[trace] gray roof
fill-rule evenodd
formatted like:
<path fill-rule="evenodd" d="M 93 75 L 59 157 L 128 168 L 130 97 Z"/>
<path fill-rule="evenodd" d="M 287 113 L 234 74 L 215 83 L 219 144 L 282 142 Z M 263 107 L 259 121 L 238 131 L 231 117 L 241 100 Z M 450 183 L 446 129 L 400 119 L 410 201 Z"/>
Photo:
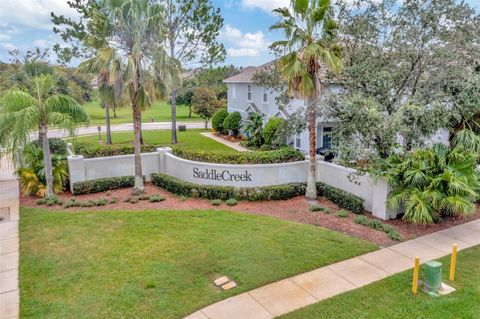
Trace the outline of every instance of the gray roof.
<path fill-rule="evenodd" d="M 256 71 L 259 70 L 266 69 L 271 66 L 273 65 L 274 61 L 269 62 L 257 67 L 253 66 L 250 66 L 243 68 L 242 72 L 226 79 L 223 81 L 226 83 L 233 83 L 240 82 L 251 83 L 253 82 L 252 78 Z"/>

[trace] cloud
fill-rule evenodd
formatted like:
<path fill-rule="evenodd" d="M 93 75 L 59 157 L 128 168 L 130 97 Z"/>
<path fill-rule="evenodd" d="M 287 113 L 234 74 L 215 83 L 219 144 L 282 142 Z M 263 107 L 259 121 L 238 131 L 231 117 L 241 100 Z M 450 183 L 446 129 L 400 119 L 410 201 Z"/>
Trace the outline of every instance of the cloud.
<path fill-rule="evenodd" d="M 33 46 L 41 48 L 47 48 L 49 45 L 49 41 L 48 41 L 44 39 L 38 39 L 34 41 L 33 42 Z"/>
<path fill-rule="evenodd" d="M 221 37 L 230 47 L 227 48 L 227 54 L 232 57 L 253 56 L 259 56 L 263 52 L 267 50 L 268 44 L 262 31 L 257 31 L 253 33 L 242 33 L 242 31 L 232 26 L 227 24 L 221 33 Z"/>
<path fill-rule="evenodd" d="M 28 27 L 36 29 L 48 30 L 52 30 L 52 24 L 50 18 L 50 14 L 53 10 L 56 14 L 61 14 L 74 19 L 77 15 L 76 11 L 70 8 L 65 0 L 2 0 L 0 3 L 0 21 L 8 26 L 23 27 Z"/>
<path fill-rule="evenodd" d="M 11 39 L 11 36 L 7 34 L 0 33 L 0 41 L 6 41 Z"/>
<path fill-rule="evenodd" d="M 272 14 L 272 10 L 282 7 L 287 7 L 287 9 L 290 5 L 290 0 L 242 0 L 242 5 L 244 8 L 253 9 L 257 8 L 265 11 Z"/>
<path fill-rule="evenodd" d="M 1 46 L 2 47 L 7 50 L 12 50 L 17 49 L 17 46 L 13 45 L 15 44 L 9 43 L 2 43 L 0 44 Z"/>

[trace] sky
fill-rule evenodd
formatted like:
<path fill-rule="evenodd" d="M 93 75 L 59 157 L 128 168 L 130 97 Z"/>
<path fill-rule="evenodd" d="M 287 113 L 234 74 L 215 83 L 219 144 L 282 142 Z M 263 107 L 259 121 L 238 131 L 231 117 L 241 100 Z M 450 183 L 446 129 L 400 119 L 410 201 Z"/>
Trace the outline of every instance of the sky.
<path fill-rule="evenodd" d="M 290 0 L 211 0 L 214 6 L 220 8 L 224 21 L 219 40 L 224 44 L 227 52 L 225 64 L 232 64 L 239 66 L 259 65 L 269 61 L 273 58 L 268 49 L 269 45 L 274 41 L 280 39 L 282 35 L 277 31 L 270 31 L 269 27 L 278 20 L 271 12 L 274 8 L 288 6 Z M 51 48 L 55 43 L 62 42 L 53 32 L 50 17 L 50 11 L 68 16 L 75 16 L 75 12 L 67 6 L 67 0 L 0 0 L 0 61 L 8 61 L 8 51 L 16 48 L 23 51 L 37 47 L 42 48 Z M 480 0 L 465 0 L 477 9 L 480 9 Z"/>

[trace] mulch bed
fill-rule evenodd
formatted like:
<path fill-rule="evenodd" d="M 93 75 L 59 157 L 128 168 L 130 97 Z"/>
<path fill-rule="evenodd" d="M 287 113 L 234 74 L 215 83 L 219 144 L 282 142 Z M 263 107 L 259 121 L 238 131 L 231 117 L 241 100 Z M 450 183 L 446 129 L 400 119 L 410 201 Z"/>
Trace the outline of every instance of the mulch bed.
<path fill-rule="evenodd" d="M 341 210 L 338 206 L 323 198 L 319 198 L 318 203 L 329 209 L 330 213 L 316 212 L 310 212 L 308 203 L 303 196 L 281 201 L 255 202 L 240 202 L 235 206 L 228 206 L 224 204 L 215 207 L 208 200 L 191 198 L 185 199 L 172 194 L 148 183 L 145 188 L 147 195 L 160 194 L 166 197 L 165 202 L 151 203 L 147 201 L 141 201 L 135 204 L 124 202 L 125 199 L 131 196 L 131 189 L 125 189 L 113 190 L 107 193 L 100 193 L 76 196 L 77 201 L 86 201 L 94 199 L 117 197 L 117 203 L 104 206 L 83 208 L 79 207 L 65 208 L 58 206 L 47 207 L 36 205 L 37 198 L 31 197 L 21 197 L 20 202 L 21 206 L 32 207 L 42 207 L 51 210 L 82 211 L 111 210 L 224 210 L 275 217 L 295 222 L 320 226 L 348 234 L 374 243 L 382 247 L 388 246 L 397 243 L 387 237 L 385 233 L 353 223 L 355 215 L 351 212 L 347 218 L 341 218 L 334 216 L 335 212 Z M 477 208 L 475 215 L 469 219 L 458 217 L 452 217 L 439 224 L 425 226 L 405 224 L 401 220 L 381 221 L 395 227 L 405 240 L 428 234 L 472 220 L 480 218 L 480 208 Z M 58 196 L 64 201 L 68 200 L 72 195 L 68 192 Z M 375 218 L 369 214 L 369 218 Z"/>

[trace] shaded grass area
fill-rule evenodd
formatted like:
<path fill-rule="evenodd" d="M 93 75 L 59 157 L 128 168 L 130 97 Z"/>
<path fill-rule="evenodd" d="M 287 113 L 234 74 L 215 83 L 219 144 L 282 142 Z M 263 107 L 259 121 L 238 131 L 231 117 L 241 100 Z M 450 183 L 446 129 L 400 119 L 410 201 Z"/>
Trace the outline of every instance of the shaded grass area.
<path fill-rule="evenodd" d="M 188 130 L 184 132 L 177 132 L 178 142 L 179 143 L 174 145 L 185 149 L 210 151 L 233 152 L 237 152 L 237 151 L 227 146 L 200 134 L 203 130 L 194 129 L 192 130 Z M 146 144 L 152 144 L 162 146 L 173 146 L 170 144 L 171 138 L 171 130 L 145 130 L 142 132 L 145 145 Z M 133 137 L 133 132 L 112 132 L 112 138 L 113 144 L 133 143 L 134 135 Z M 98 144 L 99 139 L 98 135 L 91 135 L 87 136 L 75 137 L 75 142 L 86 142 L 94 144 Z M 105 141 L 106 137 L 103 133 L 101 136 L 103 141 Z"/>
<path fill-rule="evenodd" d="M 158 101 L 151 105 L 153 106 L 142 113 L 142 122 L 152 122 L 152 118 L 156 122 L 171 121 L 171 106 L 165 101 Z M 101 108 L 98 101 L 93 101 L 83 105 L 90 117 L 91 124 L 105 124 L 105 112 L 103 108 Z M 113 118 L 113 111 L 110 112 L 112 124 L 119 123 L 133 123 L 131 107 L 127 106 L 127 107 L 117 109 L 117 118 Z M 188 117 L 189 113 L 189 107 L 184 105 L 177 105 L 177 121 L 203 121 L 198 116 L 192 113 L 192 118 Z"/>
<path fill-rule="evenodd" d="M 411 293 L 411 281 L 412 271 L 407 271 L 357 290 L 343 294 L 294 312 L 281 317 L 285 319 L 349 318 L 364 319 L 377 318 L 400 319 L 408 318 L 425 319 L 439 318 L 448 319 L 473 319 L 480 318 L 480 273 L 478 267 L 480 263 L 480 246 L 478 246 L 458 253 L 456 280 L 454 283 L 448 282 L 448 271 L 450 263 L 449 256 L 440 260 L 443 264 L 444 281 L 458 290 L 450 295 L 435 298 L 427 296 L 423 291 L 414 297 Z"/>
<path fill-rule="evenodd" d="M 20 270 L 21 318 L 179 318 L 211 303 L 274 281 L 374 250 L 375 245 L 338 233 L 323 228 L 283 221 L 275 218 L 217 211 L 155 211 L 133 212 L 116 211 L 92 212 L 50 212 L 46 210 L 22 208 L 20 227 L 21 255 Z M 240 285 L 229 292 L 221 292 L 213 286 L 213 280 L 220 275 L 228 275 Z"/>

